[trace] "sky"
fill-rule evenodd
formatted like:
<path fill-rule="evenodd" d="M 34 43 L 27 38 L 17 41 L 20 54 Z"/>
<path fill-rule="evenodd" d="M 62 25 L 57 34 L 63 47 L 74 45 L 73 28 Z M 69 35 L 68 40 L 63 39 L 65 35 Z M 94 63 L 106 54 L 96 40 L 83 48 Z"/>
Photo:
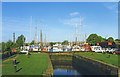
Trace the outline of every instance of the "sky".
<path fill-rule="evenodd" d="M 87 35 L 88 38 L 90 34 L 95 33 L 105 38 L 112 37 L 115 39 L 119 38 L 118 37 L 118 3 L 116 2 L 3 2 L 2 5 L 2 40 L 3 42 L 7 42 L 9 40 L 13 40 L 13 32 L 15 32 L 15 34 L 16 38 L 22 34 L 26 37 L 26 42 L 30 42 L 35 39 L 35 26 L 37 23 L 37 29 L 38 41 L 40 41 L 40 29 L 42 29 L 43 37 L 43 41 L 46 36 L 46 41 L 59 42 L 61 42 L 65 40 L 74 41 L 75 41 L 76 25 L 77 23 L 78 27 L 78 41 L 84 41 L 85 39 L 85 31 Z M 80 15 L 82 19 L 82 25 L 80 28 Z"/>

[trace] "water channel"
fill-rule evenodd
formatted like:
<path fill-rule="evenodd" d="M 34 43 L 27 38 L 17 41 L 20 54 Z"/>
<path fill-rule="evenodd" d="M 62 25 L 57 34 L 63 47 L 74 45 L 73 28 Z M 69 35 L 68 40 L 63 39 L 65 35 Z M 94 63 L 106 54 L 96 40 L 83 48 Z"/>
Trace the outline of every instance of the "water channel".
<path fill-rule="evenodd" d="M 53 77 L 56 75 L 70 75 L 68 76 L 72 75 L 77 76 L 81 77 L 79 76 L 83 77 L 83 75 L 111 75 L 111 73 L 109 71 L 105 70 L 102 69 L 105 67 L 100 67 L 95 64 L 93 64 L 89 62 L 83 61 L 85 60 L 79 59 L 77 58 L 72 55 L 49 55 L 53 66 Z"/>

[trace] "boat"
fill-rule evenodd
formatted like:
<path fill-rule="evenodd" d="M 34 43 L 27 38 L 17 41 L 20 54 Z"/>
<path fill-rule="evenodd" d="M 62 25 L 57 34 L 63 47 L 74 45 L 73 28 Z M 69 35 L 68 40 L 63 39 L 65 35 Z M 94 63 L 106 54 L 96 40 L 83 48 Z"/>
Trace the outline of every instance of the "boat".
<path fill-rule="evenodd" d="M 62 49 L 62 45 L 60 44 L 57 44 L 53 45 L 53 52 L 62 52 L 63 50 Z"/>
<path fill-rule="evenodd" d="M 91 46 L 91 50 L 95 52 L 105 52 L 105 51 L 104 49 L 103 51 L 101 46 Z"/>

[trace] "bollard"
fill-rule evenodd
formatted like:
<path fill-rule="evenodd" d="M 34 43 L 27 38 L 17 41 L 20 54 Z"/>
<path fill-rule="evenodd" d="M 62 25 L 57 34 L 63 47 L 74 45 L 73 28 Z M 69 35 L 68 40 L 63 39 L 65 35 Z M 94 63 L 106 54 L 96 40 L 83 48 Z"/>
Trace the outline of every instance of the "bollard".
<path fill-rule="evenodd" d="M 16 74 L 16 65 L 14 65 L 14 70 Z"/>
<path fill-rule="evenodd" d="M 14 58 L 13 60 L 13 64 L 16 64 L 16 60 Z"/>
<path fill-rule="evenodd" d="M 15 59 L 13 59 L 13 64 L 15 64 Z"/>

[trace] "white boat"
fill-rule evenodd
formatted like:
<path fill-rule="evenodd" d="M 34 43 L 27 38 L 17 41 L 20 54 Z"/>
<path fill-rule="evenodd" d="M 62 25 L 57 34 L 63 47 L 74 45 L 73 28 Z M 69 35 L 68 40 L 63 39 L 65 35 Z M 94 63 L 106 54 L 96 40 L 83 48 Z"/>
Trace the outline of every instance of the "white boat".
<path fill-rule="evenodd" d="M 53 52 L 56 52 L 63 51 L 62 48 L 61 44 L 56 44 L 54 45 L 53 46 Z"/>
<path fill-rule="evenodd" d="M 91 46 L 91 50 L 97 52 L 105 52 L 105 51 L 104 49 L 103 51 L 101 46 Z"/>
<path fill-rule="evenodd" d="M 38 47 L 34 47 L 33 50 L 34 51 L 38 51 Z"/>
<path fill-rule="evenodd" d="M 80 46 L 73 46 L 72 51 L 80 51 L 81 50 Z"/>

